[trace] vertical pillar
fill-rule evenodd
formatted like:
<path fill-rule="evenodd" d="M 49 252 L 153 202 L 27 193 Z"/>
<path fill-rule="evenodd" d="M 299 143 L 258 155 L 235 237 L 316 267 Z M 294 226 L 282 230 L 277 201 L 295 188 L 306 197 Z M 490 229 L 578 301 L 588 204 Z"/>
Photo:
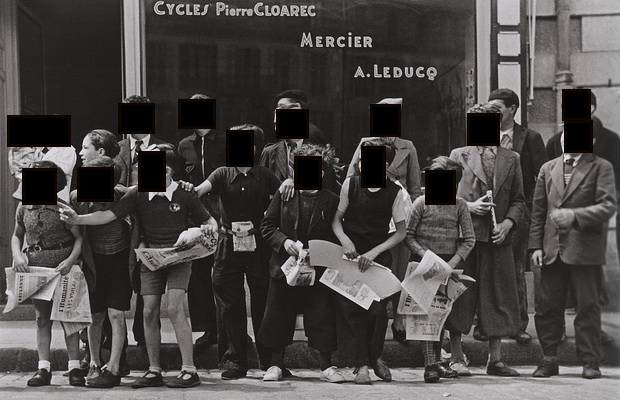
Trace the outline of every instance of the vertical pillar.
<path fill-rule="evenodd" d="M 562 123 L 561 103 L 562 99 L 562 90 L 574 88 L 572 72 L 570 70 L 570 44 L 569 40 L 570 28 L 570 4 L 571 0 L 556 0 L 556 11 L 558 31 L 558 50 L 556 64 L 556 78 L 555 82 L 557 118 L 558 125 Z"/>
<path fill-rule="evenodd" d="M 144 68 L 144 26 L 143 3 L 138 1 L 130 0 L 122 0 L 122 27 L 123 31 L 122 40 L 123 57 L 122 61 L 123 79 L 123 98 L 136 94 L 140 95 L 144 95 L 146 90 Z"/>

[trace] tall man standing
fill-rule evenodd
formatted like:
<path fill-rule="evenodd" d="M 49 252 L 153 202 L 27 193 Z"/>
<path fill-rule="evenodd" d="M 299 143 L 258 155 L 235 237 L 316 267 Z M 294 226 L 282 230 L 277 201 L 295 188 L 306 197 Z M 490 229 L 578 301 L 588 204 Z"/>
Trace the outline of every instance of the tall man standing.
<path fill-rule="evenodd" d="M 605 264 L 606 223 L 616 210 L 616 196 L 613 169 L 609 162 L 591 153 L 565 153 L 542 166 L 535 188 L 529 244 L 529 249 L 533 250 L 532 262 L 541 267 L 540 293 L 535 316 L 536 331 L 545 357 L 532 376 L 536 377 L 548 377 L 558 374 L 557 349 L 561 341 L 564 323 L 564 307 L 566 303 L 568 287 L 572 287 L 577 303 L 575 320 L 576 352 L 584 366 L 582 376 L 587 379 L 600 378 L 601 305 L 599 300 L 602 282 L 602 264 Z M 563 148 L 564 134 L 560 140 Z"/>
<path fill-rule="evenodd" d="M 188 291 L 188 303 L 192 332 L 205 332 L 203 336 L 196 340 L 196 346 L 208 346 L 217 343 L 217 316 L 212 284 L 211 274 L 214 262 L 214 255 L 192 261 L 192 271 Z M 225 132 L 211 129 L 195 129 L 194 133 L 180 141 L 178 148 L 179 155 L 185 160 L 185 173 L 187 180 L 196 187 L 203 183 L 215 169 L 225 165 L 225 153 L 226 139 Z M 214 218 L 219 219 L 219 196 L 208 193 L 200 198 L 204 206 Z M 203 94 L 195 94 L 190 99 L 211 99 Z"/>
<path fill-rule="evenodd" d="M 502 115 L 500 130 L 500 146 L 516 152 L 520 155 L 520 163 L 523 179 L 523 190 L 525 198 L 525 208 L 521 223 L 517 225 L 514 238 L 512 242 L 517 278 L 517 284 L 519 299 L 519 318 L 518 333 L 513 337 L 519 343 L 524 344 L 530 342 L 532 338 L 526 331 L 529 321 L 527 299 L 527 290 L 525 280 L 525 272 L 528 268 L 529 260 L 527 252 L 527 239 L 529 234 L 532 200 L 537 176 L 542 165 L 548 160 L 541 134 L 515 123 L 514 118 L 520 104 L 517 94 L 509 89 L 503 88 L 492 91 L 488 98 L 489 102 L 499 108 Z"/>

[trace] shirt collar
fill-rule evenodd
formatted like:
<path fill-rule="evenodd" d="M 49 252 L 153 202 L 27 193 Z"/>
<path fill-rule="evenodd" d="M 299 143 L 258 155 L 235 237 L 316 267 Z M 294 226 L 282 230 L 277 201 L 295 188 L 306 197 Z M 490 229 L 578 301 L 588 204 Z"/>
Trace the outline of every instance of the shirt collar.
<path fill-rule="evenodd" d="M 201 141 L 203 136 L 205 139 L 206 140 L 215 141 L 216 137 L 216 131 L 215 129 L 211 129 L 206 135 L 202 136 L 195 132 L 195 136 L 196 140 Z"/>
<path fill-rule="evenodd" d="M 148 149 L 151 136 L 150 134 L 148 135 L 142 139 L 143 145 L 142 145 L 145 150 L 147 147 Z M 137 140 L 130 135 L 129 137 L 130 143 L 130 148 L 133 150 L 135 150 L 136 142 Z"/>
<path fill-rule="evenodd" d="M 233 172 L 229 179 L 229 184 L 233 184 L 231 183 L 240 175 L 249 175 L 253 177 L 256 181 L 260 181 L 259 175 L 256 168 L 257 167 L 253 167 L 245 173 L 242 173 L 237 167 L 233 167 Z"/>
<path fill-rule="evenodd" d="M 499 146 L 476 146 L 479 154 L 482 155 L 485 147 L 489 147 L 495 155 L 496 153 L 497 155 L 497 147 Z"/>
<path fill-rule="evenodd" d="M 563 154 L 563 161 L 565 162 L 569 159 L 573 159 L 573 167 L 577 165 L 578 162 L 582 155 L 583 154 L 579 154 L 579 155 L 574 157 L 570 155 L 566 154 Z"/>
<path fill-rule="evenodd" d="M 295 141 L 296 145 L 296 149 L 299 149 L 303 144 L 303 139 L 300 139 Z M 285 139 L 284 141 L 287 151 L 290 151 L 288 142 Z"/>
<path fill-rule="evenodd" d="M 513 139 L 514 131 L 514 124 L 513 127 L 509 128 L 509 129 L 504 131 L 500 131 L 500 136 L 502 136 L 502 138 L 504 134 L 507 134 L 511 140 Z"/>
<path fill-rule="evenodd" d="M 170 185 L 167 187 L 165 192 L 148 192 L 148 198 L 150 202 L 155 196 L 162 195 L 164 196 L 170 201 L 172 201 L 173 194 L 178 187 L 178 183 L 174 181 L 171 181 Z"/>

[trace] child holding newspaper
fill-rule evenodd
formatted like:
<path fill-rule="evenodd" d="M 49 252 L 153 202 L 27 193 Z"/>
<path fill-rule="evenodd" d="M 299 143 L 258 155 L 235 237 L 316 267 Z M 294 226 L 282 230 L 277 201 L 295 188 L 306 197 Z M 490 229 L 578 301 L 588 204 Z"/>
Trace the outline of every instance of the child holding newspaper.
<path fill-rule="evenodd" d="M 82 238 L 79 227 L 69 225 L 61 221 L 59 214 L 60 207 L 70 206 L 58 197 L 56 205 L 24 205 L 20 203 L 17 208 L 15 229 L 11 241 L 13 260 L 13 270 L 18 273 L 25 273 L 29 271 L 29 266 L 33 266 L 53 268 L 62 275 L 68 274 L 80 255 L 82 242 Z M 27 386 L 45 386 L 51 384 L 51 374 L 50 351 L 52 322 L 50 318 L 52 311 L 52 301 L 38 300 L 33 299 L 37 322 L 37 347 L 39 359 L 37 373 L 27 382 Z M 85 380 L 79 368 L 79 333 L 64 336 L 69 356 L 68 368 L 69 372 L 69 383 L 73 386 L 84 386 Z M 30 167 L 35 168 L 56 168 L 57 174 L 57 190 L 60 194 L 67 184 L 65 173 L 52 161 L 34 161 Z M 24 243 L 24 238 L 28 246 L 22 250 Z"/>
<path fill-rule="evenodd" d="M 411 250 L 413 259 L 417 257 L 422 258 L 427 250 L 432 251 L 447 262 L 453 270 L 467 257 L 476 242 L 471 218 L 466 202 L 458 197 L 455 205 L 426 205 L 424 194 L 414 201 L 410 216 L 404 243 Z M 445 368 L 440 364 L 441 358 L 441 346 L 443 335 L 443 328 L 438 342 L 422 341 L 425 364 L 424 380 L 428 383 L 438 382 L 441 377 L 452 378 L 458 377 L 458 373 L 449 367 Z M 462 177 L 462 167 L 457 163 L 444 156 L 434 158 L 429 170 L 456 170 L 456 180 L 457 186 Z M 460 346 L 460 337 L 459 342 L 452 346 Z"/>
<path fill-rule="evenodd" d="M 191 330 L 183 310 L 183 302 L 187 290 L 191 272 L 191 262 L 183 262 L 152 271 L 142 265 L 140 270 L 141 282 L 141 293 L 144 298 L 144 322 L 146 345 L 150 365 L 148 371 L 139 379 L 132 383 L 133 388 L 155 387 L 165 385 L 172 388 L 185 388 L 199 385 L 200 381 L 193 360 L 193 347 Z M 137 187 L 131 188 L 123 198 L 108 210 L 78 216 L 74 211 L 64 209 L 62 218 L 72 223 L 80 225 L 102 225 L 136 212 L 142 222 L 145 245 L 154 248 L 165 248 L 172 247 L 181 233 L 190 227 L 190 222 L 203 224 L 208 234 L 217 231 L 217 224 L 201 203 L 195 193 L 184 191 L 171 177 L 183 167 L 179 157 L 171 145 L 158 145 L 159 150 L 166 152 L 166 192 L 139 192 Z M 174 379 L 164 383 L 160 361 L 161 337 L 159 323 L 161 296 L 167 291 L 168 301 L 168 314 L 173 325 L 181 354 L 182 362 L 181 373 Z"/>

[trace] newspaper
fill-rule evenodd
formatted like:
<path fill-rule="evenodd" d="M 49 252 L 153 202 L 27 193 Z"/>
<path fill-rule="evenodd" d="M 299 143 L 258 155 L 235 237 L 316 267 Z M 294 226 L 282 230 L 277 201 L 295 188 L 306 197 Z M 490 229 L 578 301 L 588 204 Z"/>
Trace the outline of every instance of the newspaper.
<path fill-rule="evenodd" d="M 446 282 L 452 271 L 451 267 L 442 259 L 430 250 L 427 250 L 419 264 L 417 263 L 410 263 L 407 270 L 408 274 L 401 284 L 402 288 L 411 296 L 413 301 L 426 314 L 429 310 L 440 285 Z"/>
<path fill-rule="evenodd" d="M 459 277 L 450 276 L 446 284 L 442 284 L 434 297 L 430 307 L 427 313 L 418 312 L 412 315 L 406 315 L 405 322 L 406 340 L 414 340 L 439 341 L 441 330 L 452 308 L 454 301 L 468 288 L 460 281 L 475 281 L 471 278 L 464 275 L 459 275 Z"/>
<path fill-rule="evenodd" d="M 75 264 L 67 275 L 61 276 L 54 292 L 51 319 L 62 322 L 67 335 L 74 333 L 89 325 L 92 321 L 87 283 L 81 268 Z"/>
<path fill-rule="evenodd" d="M 377 297 L 379 299 L 383 299 L 401 290 L 400 281 L 392 273 L 390 269 L 375 263 L 367 270 L 363 272 L 360 271 L 358 262 L 342 258 L 343 253 L 342 247 L 326 241 L 318 240 L 309 240 L 310 265 L 315 266 L 322 266 L 337 270 L 341 273 L 339 278 L 347 285 L 353 285 L 358 281 L 368 286 Z"/>
<path fill-rule="evenodd" d="M 327 268 L 323 274 L 319 281 L 332 290 L 357 304 L 364 309 L 368 310 L 374 300 L 380 301 L 378 296 L 372 290 L 368 285 L 358 280 L 352 283 L 347 283 L 343 278 L 345 274 L 340 271 L 335 269 Z"/>
<path fill-rule="evenodd" d="M 3 313 L 7 313 L 14 309 L 17 305 L 28 299 L 34 299 L 51 301 L 55 288 L 60 278 L 60 274 L 51 268 L 37 267 L 29 267 L 29 273 L 17 273 L 11 268 L 5 268 L 7 280 L 7 288 L 6 292 L 8 297 Z"/>
<path fill-rule="evenodd" d="M 138 259 L 152 272 L 164 267 L 197 259 L 206 257 L 214 253 L 217 247 L 218 237 L 217 232 L 197 242 L 184 244 L 180 246 L 168 248 L 141 248 L 135 249 Z"/>
<path fill-rule="evenodd" d="M 311 266 L 309 262 L 309 255 L 307 251 L 303 249 L 303 245 L 299 240 L 295 244 L 299 252 L 299 257 L 290 256 L 281 267 L 286 279 L 288 286 L 310 286 L 314 285 L 316 274 L 315 268 Z"/>

